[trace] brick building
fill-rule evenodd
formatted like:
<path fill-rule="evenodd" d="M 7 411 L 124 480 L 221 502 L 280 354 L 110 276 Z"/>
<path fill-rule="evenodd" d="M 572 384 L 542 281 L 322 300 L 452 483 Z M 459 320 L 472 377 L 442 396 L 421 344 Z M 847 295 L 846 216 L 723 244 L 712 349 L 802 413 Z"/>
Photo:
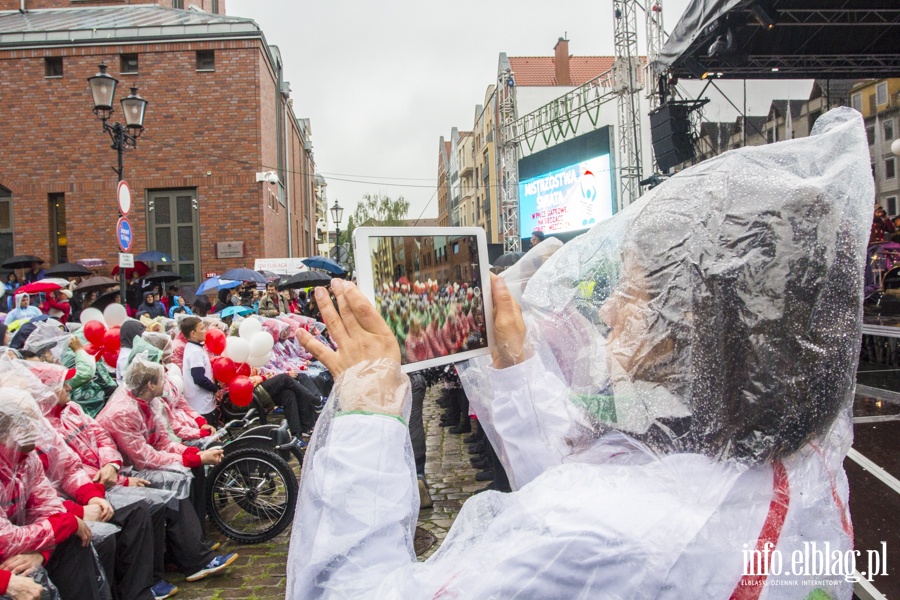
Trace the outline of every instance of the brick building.
<path fill-rule="evenodd" d="M 129 217 L 136 236 L 132 251 L 159 250 L 172 255 L 185 283 L 198 283 L 206 273 L 252 265 L 253 258 L 313 255 L 317 253 L 315 168 L 309 119 L 296 119 L 278 48 L 268 45 L 262 31 L 252 20 L 224 15 L 224 1 L 198 0 L 139 4 L 126 1 L 26 0 L 23 13 L 20 0 L 0 0 L 0 129 L 0 146 L 5 150 L 0 175 L 0 260 L 12 254 L 36 254 L 51 263 L 96 256 L 116 264 L 116 195 L 115 152 L 94 115 L 86 78 L 95 74 L 101 61 L 119 81 L 115 104 L 136 84 L 149 103 L 137 148 L 126 151 L 124 177 L 132 190 L 133 202 Z M 257 173 L 275 172 L 278 183 L 260 182 Z M 118 105 L 111 121 L 123 119 Z"/>

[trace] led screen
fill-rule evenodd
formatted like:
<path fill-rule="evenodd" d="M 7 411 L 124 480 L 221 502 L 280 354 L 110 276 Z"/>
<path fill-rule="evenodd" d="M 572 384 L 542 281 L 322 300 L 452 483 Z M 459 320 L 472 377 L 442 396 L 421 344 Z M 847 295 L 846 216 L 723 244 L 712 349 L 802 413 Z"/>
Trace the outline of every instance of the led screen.
<path fill-rule="evenodd" d="M 520 227 L 523 237 L 527 237 L 532 231 L 539 230 L 548 235 L 586 229 L 613 215 L 613 204 L 610 181 L 611 173 L 609 154 L 604 154 L 525 179 L 520 180 L 518 193 L 519 197 Z"/>

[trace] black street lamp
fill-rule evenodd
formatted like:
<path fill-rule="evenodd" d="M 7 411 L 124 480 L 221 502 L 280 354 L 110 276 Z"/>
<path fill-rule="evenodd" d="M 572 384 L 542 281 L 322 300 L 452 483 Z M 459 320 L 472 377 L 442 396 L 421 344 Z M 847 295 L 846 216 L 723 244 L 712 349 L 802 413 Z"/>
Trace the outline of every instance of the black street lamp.
<path fill-rule="evenodd" d="M 335 260 L 339 263 L 341 262 L 340 255 L 340 247 L 339 243 L 340 229 L 339 225 L 343 214 L 344 209 L 339 205 L 336 199 L 333 206 L 330 210 L 335 224 L 336 231 L 335 246 Z"/>
<path fill-rule="evenodd" d="M 104 132 L 108 133 L 112 141 L 111 147 L 117 151 L 118 166 L 116 170 L 119 182 L 124 181 L 124 152 L 126 148 L 136 148 L 137 138 L 144 132 L 143 121 L 148 102 L 137 94 L 137 87 L 131 87 L 131 93 L 120 101 L 125 119 L 125 124 L 117 122 L 111 125 L 107 122 L 114 112 L 113 103 L 118 80 L 107 73 L 107 66 L 103 62 L 99 66 L 100 72 L 91 77 L 87 78 L 94 103 L 93 113 L 102 121 Z M 120 268 L 120 300 L 124 306 L 126 300 L 125 269 Z M 120 213 L 120 217 L 127 216 Z"/>

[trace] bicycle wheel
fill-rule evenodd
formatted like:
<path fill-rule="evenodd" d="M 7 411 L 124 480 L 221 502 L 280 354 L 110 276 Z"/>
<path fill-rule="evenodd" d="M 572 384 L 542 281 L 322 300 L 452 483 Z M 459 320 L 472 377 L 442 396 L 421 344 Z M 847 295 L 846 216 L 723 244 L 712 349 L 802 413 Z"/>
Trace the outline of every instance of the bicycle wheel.
<path fill-rule="evenodd" d="M 211 469 L 208 475 L 208 514 L 214 525 L 226 536 L 242 543 L 259 543 L 269 540 L 284 531 L 292 521 L 298 495 L 298 480 L 292 469 L 282 458 L 271 452 L 256 448 L 241 448 L 227 455 L 220 464 Z"/>

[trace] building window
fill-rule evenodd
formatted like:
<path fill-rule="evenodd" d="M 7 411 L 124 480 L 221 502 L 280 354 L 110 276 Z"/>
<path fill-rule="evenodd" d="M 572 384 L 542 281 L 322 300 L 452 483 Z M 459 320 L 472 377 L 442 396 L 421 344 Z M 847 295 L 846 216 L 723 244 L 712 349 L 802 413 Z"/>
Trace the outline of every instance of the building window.
<path fill-rule="evenodd" d="M 888 143 L 892 142 L 894 138 L 894 128 L 893 119 L 889 119 L 884 121 L 883 126 L 883 131 L 884 135 L 883 140 Z"/>
<path fill-rule="evenodd" d="M 173 8 L 179 9 L 183 9 L 184 5 L 183 0 L 173 0 Z"/>
<path fill-rule="evenodd" d="M 892 196 L 885 199 L 885 204 L 888 215 L 898 215 L 897 204 L 897 196 Z"/>
<path fill-rule="evenodd" d="M 138 66 L 139 66 L 137 54 L 120 54 L 120 74 L 135 74 L 139 72 Z"/>
<path fill-rule="evenodd" d="M 13 235 L 12 192 L 0 186 L 0 261 L 6 260 L 14 255 Z"/>
<path fill-rule="evenodd" d="M 862 93 L 856 93 L 851 96 L 851 107 L 855 110 L 862 112 Z"/>
<path fill-rule="evenodd" d="M 196 53 L 196 71 L 215 71 L 215 54 L 214 50 L 198 50 Z"/>
<path fill-rule="evenodd" d="M 219 14 L 219 4 L 218 0 L 211 0 L 211 12 L 215 14 Z"/>
<path fill-rule="evenodd" d="M 875 145 L 875 125 L 867 125 L 866 128 L 866 133 L 869 147 Z"/>
<path fill-rule="evenodd" d="M 148 232 L 148 250 L 156 250 L 167 254 L 173 258 L 171 269 L 182 277 L 181 284 L 200 283 L 202 275 L 200 253 L 199 222 L 197 192 L 196 188 L 176 190 L 148 190 L 147 212 Z"/>
<path fill-rule="evenodd" d="M 888 87 L 887 82 L 883 82 L 876 85 L 876 105 L 880 106 L 888 103 Z"/>
<path fill-rule="evenodd" d="M 45 77 L 49 78 L 54 77 L 63 77 L 63 61 L 62 57 L 48 57 L 44 59 L 45 63 Z"/>
<path fill-rule="evenodd" d="M 50 225 L 50 246 L 53 259 L 56 264 L 68 262 L 67 253 L 66 214 L 65 195 L 62 193 L 48 194 L 49 205 Z"/>
<path fill-rule="evenodd" d="M 892 157 L 884 160 L 885 171 L 885 179 L 894 179 L 896 176 L 896 164 L 895 159 L 896 158 Z"/>

